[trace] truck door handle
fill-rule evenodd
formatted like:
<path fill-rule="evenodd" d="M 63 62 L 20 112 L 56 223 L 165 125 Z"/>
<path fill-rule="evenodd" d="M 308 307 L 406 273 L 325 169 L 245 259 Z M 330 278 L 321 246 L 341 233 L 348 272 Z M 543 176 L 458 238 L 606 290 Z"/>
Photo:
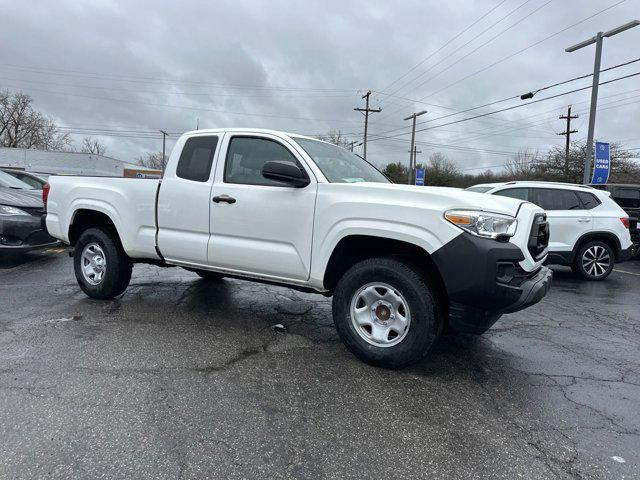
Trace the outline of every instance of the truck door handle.
<path fill-rule="evenodd" d="M 579 218 L 578 221 L 584 223 L 588 222 L 591 220 L 588 218 Z"/>
<path fill-rule="evenodd" d="M 213 202 L 218 203 L 224 202 L 230 204 L 234 204 L 236 201 L 236 199 L 227 195 L 221 195 L 219 196 L 214 196 L 212 199 Z"/>

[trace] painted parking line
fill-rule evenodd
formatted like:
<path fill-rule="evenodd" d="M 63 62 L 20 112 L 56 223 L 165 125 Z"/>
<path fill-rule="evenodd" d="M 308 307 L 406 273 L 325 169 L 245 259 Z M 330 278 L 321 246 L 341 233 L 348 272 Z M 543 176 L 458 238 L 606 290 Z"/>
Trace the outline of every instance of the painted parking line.
<path fill-rule="evenodd" d="M 626 271 L 624 270 L 614 269 L 613 271 L 615 272 L 628 274 L 636 276 L 640 276 L 640 273 Z"/>

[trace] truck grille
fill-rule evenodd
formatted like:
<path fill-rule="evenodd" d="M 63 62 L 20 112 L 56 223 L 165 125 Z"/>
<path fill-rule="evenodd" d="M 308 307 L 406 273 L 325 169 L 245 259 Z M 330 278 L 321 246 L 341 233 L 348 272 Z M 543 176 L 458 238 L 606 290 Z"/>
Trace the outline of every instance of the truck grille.
<path fill-rule="evenodd" d="M 541 259 L 546 255 L 549 241 L 549 225 L 545 213 L 540 213 L 535 215 L 528 243 L 528 249 L 533 258 L 537 261 Z"/>

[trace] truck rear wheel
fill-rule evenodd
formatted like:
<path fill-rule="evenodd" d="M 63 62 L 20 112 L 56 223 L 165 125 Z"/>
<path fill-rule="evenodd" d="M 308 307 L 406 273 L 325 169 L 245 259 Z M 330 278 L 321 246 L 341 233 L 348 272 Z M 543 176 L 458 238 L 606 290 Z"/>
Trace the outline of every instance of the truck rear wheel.
<path fill-rule="evenodd" d="M 81 234 L 75 246 L 74 259 L 74 270 L 77 281 L 81 288 L 89 297 L 97 299 L 110 299 L 124 292 L 130 281 L 132 270 L 132 263 L 122 248 L 118 240 L 110 230 L 98 227 L 88 229 Z"/>
<path fill-rule="evenodd" d="M 443 324 L 440 306 L 434 288 L 426 278 L 408 264 L 391 258 L 371 258 L 358 263 L 349 269 L 342 277 L 336 286 L 333 298 L 333 319 L 339 335 L 349 350 L 362 360 L 373 365 L 388 368 L 403 368 L 423 358 L 440 336 Z"/>

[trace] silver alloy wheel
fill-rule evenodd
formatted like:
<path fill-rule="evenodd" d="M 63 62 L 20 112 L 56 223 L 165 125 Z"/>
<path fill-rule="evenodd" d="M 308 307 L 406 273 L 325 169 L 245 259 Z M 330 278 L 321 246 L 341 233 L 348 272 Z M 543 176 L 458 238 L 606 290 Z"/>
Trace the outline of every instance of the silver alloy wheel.
<path fill-rule="evenodd" d="M 582 257 L 582 265 L 584 270 L 590 275 L 594 277 L 599 277 L 604 275 L 610 267 L 611 259 L 608 251 L 603 247 L 599 245 L 594 245 L 586 249 Z"/>
<path fill-rule="evenodd" d="M 379 347 L 392 347 L 401 342 L 406 336 L 410 328 L 411 316 L 407 301 L 398 291 L 388 284 L 376 282 L 364 285 L 352 297 L 350 312 L 352 326 L 361 338 L 370 344 Z"/>
<path fill-rule="evenodd" d="M 106 258 L 103 249 L 96 243 L 89 243 L 83 249 L 81 257 L 81 268 L 84 279 L 91 285 L 99 285 L 103 280 L 106 270 Z"/>

